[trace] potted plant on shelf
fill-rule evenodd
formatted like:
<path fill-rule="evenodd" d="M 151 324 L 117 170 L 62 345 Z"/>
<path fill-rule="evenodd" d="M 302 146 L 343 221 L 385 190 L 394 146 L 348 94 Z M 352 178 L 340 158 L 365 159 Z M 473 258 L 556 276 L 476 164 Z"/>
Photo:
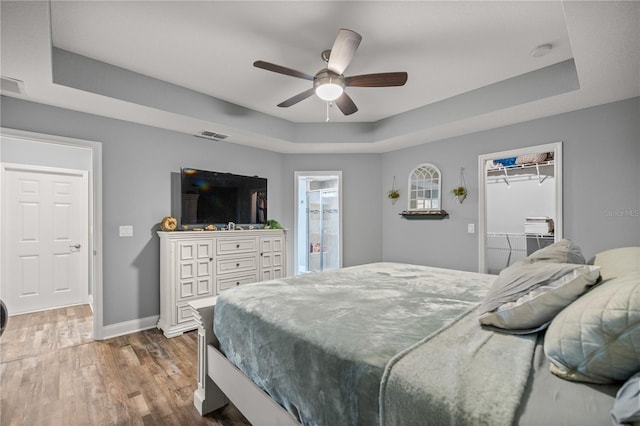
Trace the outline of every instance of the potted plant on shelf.
<path fill-rule="evenodd" d="M 463 186 L 458 186 L 452 190 L 452 193 L 457 197 L 459 202 L 462 203 L 463 201 L 466 197 L 468 193 L 466 188 Z"/>

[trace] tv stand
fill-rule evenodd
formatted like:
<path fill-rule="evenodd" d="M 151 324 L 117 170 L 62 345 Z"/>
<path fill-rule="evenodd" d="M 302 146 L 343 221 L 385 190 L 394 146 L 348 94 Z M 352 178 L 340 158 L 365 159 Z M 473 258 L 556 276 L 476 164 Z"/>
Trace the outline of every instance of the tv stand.
<path fill-rule="evenodd" d="M 160 239 L 160 316 L 157 327 L 163 331 L 166 337 L 174 337 L 198 328 L 198 323 L 188 303 L 202 299 L 213 297 L 226 289 L 240 285 L 284 277 L 286 273 L 286 263 L 285 234 L 283 230 L 262 230 L 220 231 L 190 231 L 158 232 Z"/>

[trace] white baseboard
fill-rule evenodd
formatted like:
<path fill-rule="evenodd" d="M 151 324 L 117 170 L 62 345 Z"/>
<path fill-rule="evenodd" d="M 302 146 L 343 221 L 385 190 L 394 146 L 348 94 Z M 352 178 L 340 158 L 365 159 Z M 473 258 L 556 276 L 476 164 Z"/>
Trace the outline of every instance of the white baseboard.
<path fill-rule="evenodd" d="M 103 326 L 102 331 L 102 338 L 105 339 L 116 337 L 141 331 L 153 328 L 155 328 L 159 319 L 159 314 L 147 317 Z"/>

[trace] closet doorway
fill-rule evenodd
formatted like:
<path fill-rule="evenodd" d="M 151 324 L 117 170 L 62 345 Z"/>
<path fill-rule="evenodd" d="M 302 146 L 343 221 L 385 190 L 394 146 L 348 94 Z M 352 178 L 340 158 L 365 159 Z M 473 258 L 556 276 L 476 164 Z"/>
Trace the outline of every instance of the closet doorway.
<path fill-rule="evenodd" d="M 342 264 L 342 206 L 341 187 L 342 173 L 338 171 L 328 171 L 324 172 L 295 172 L 296 213 L 294 275 L 340 268 Z"/>
<path fill-rule="evenodd" d="M 548 144 L 481 155 L 478 162 L 479 182 L 479 272 L 497 274 L 503 269 L 520 260 L 537 250 L 563 238 L 562 193 L 562 142 Z"/>

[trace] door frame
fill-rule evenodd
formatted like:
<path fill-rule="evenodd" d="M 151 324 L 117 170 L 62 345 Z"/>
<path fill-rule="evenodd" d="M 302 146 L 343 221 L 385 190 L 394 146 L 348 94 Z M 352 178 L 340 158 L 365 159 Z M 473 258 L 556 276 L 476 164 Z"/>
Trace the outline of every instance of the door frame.
<path fill-rule="evenodd" d="M 556 222 L 554 225 L 554 240 L 558 241 L 563 238 L 563 195 L 562 190 L 563 186 L 562 171 L 562 141 L 540 145 L 526 147 L 479 155 L 478 160 L 478 188 L 479 200 L 478 227 L 479 231 L 478 246 L 479 251 L 478 255 L 478 271 L 485 274 L 487 270 L 486 261 L 486 230 L 487 226 L 486 219 L 486 180 L 485 165 L 487 161 L 502 158 L 516 157 L 520 155 L 531 154 L 542 152 L 554 152 L 555 172 L 555 206 Z"/>
<path fill-rule="evenodd" d="M 293 271 L 293 275 L 298 275 L 298 260 L 299 252 L 298 235 L 299 231 L 298 226 L 298 219 L 300 202 L 299 195 L 299 179 L 305 177 L 323 177 L 334 176 L 338 178 L 339 212 L 339 268 L 342 268 L 343 264 L 343 215 L 342 211 L 343 205 L 342 171 L 294 171 L 294 248 Z"/>
<path fill-rule="evenodd" d="M 100 142 L 32 132 L 8 128 L 0 127 L 0 134 L 5 137 L 24 140 L 85 149 L 89 150 L 91 158 L 91 165 L 88 174 L 89 185 L 88 194 L 89 227 L 88 232 L 88 253 L 94 255 L 89 257 L 89 283 L 91 290 L 93 314 L 93 335 L 95 340 L 103 340 L 103 249 L 102 202 L 102 146 Z M 0 225 L 0 240 L 2 237 L 3 226 Z M 0 260 L 2 257 L 2 249 L 0 244 Z M 0 175 L 0 188 L 3 184 Z M 0 216 L 0 224 L 4 222 Z M 2 214 L 2 208 L 0 208 L 0 215 Z"/>

